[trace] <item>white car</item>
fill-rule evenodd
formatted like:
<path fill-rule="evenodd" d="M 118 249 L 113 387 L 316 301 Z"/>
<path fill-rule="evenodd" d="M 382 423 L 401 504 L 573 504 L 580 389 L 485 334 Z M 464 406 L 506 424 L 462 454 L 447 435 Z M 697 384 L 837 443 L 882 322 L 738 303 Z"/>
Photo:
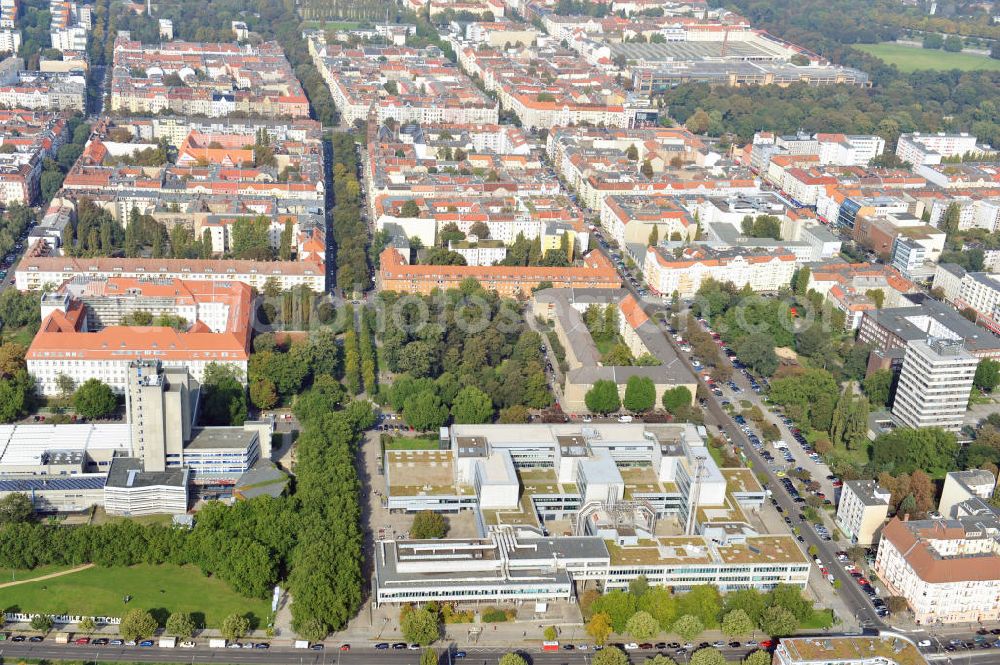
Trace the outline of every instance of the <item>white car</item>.
<path fill-rule="evenodd" d="M 638 650 L 640 646 L 636 643 L 632 642 L 631 643 L 627 643 L 624 645 L 624 649 L 628 651 L 634 650 Z"/>
<path fill-rule="evenodd" d="M 630 415 L 623 415 L 618 417 L 618 422 L 623 423 L 630 423 L 633 421 L 633 417 Z"/>
<path fill-rule="evenodd" d="M 195 647 L 196 643 L 192 641 L 184 641 L 179 644 L 180 648 L 190 649 Z"/>
<path fill-rule="evenodd" d="M 918 647 L 930 647 L 932 643 L 929 639 L 923 639 L 925 640 L 921 640 L 917 643 Z"/>

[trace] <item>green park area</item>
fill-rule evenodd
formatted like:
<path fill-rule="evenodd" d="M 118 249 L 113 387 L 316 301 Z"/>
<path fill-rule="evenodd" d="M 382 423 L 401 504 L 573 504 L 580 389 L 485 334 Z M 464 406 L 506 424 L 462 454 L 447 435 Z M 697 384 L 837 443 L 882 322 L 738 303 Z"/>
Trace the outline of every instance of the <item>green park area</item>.
<path fill-rule="evenodd" d="M 63 576 L 4 588 L 0 593 L 4 610 L 56 614 L 65 613 L 96 616 L 121 616 L 126 609 L 139 608 L 151 611 L 162 623 L 169 614 L 176 612 L 190 613 L 199 625 L 217 626 L 231 613 L 250 614 L 260 623 L 270 611 L 266 601 L 250 599 L 233 592 L 227 584 L 217 578 L 204 576 L 196 566 L 156 565 L 142 565 L 129 567 L 95 567 Z M 122 600 L 127 596 L 131 597 L 127 605 Z"/>
<path fill-rule="evenodd" d="M 986 56 L 957 52 L 949 52 L 939 49 L 927 49 L 888 42 L 876 44 L 856 44 L 856 48 L 882 60 L 887 64 L 897 66 L 899 70 L 905 73 L 921 70 L 948 70 L 957 69 L 965 71 L 981 70 L 1000 71 L 1000 60 L 992 59 Z"/>

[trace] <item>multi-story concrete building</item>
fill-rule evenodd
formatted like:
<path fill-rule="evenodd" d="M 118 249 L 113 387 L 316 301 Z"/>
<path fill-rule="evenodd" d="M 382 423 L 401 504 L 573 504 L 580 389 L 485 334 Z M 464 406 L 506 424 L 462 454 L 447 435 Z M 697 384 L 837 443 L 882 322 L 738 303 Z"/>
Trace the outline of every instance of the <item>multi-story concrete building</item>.
<path fill-rule="evenodd" d="M 955 519 L 902 520 L 897 517 L 890 521 L 883 530 L 874 566 L 875 573 L 885 586 L 887 594 L 905 598 L 917 624 L 986 623 L 1000 618 L 1000 522 L 993 512 L 987 511 Z"/>
<path fill-rule="evenodd" d="M 855 544 L 868 546 L 875 542 L 877 533 L 882 527 L 888 514 L 890 492 L 880 487 L 874 480 L 852 480 L 844 482 L 837 507 L 836 522 L 839 529 Z"/>
<path fill-rule="evenodd" d="M 86 97 L 86 79 L 81 71 L 63 72 L 29 71 L 24 69 L 23 59 L 10 57 L 0 63 L 0 106 L 9 109 L 25 109 L 41 111 L 74 111 L 82 113 L 85 109 Z"/>
<path fill-rule="evenodd" d="M 249 472 L 260 467 L 257 460 L 269 458 L 272 421 L 246 421 L 242 427 L 197 427 L 198 386 L 184 368 L 165 368 L 156 360 L 138 360 L 127 367 L 126 423 L 71 425 L 18 424 L 0 427 L 0 497 L 13 493 L 26 493 L 38 510 L 81 511 L 102 504 L 110 515 L 137 515 L 186 512 L 190 497 L 228 497 L 242 478 L 254 476 Z"/>
<path fill-rule="evenodd" d="M 718 282 L 734 284 L 738 289 L 748 285 L 754 292 L 775 292 L 789 284 L 797 265 L 795 255 L 784 251 L 780 248 L 772 252 L 732 250 L 718 251 L 705 246 L 682 249 L 680 257 L 675 257 L 670 250 L 663 247 L 652 247 L 647 251 L 643 273 L 651 290 L 659 294 L 670 295 L 676 292 L 681 298 L 693 296 L 705 280 L 710 278 Z"/>
<path fill-rule="evenodd" d="M 914 340 L 907 343 L 900 376 L 892 409 L 893 416 L 906 426 L 917 428 L 928 427 L 938 427 L 948 430 L 957 431 L 961 428 L 979 359 L 965 349 L 961 340 L 931 337 L 926 340 Z"/>
<path fill-rule="evenodd" d="M 21 32 L 15 29 L 5 28 L 0 31 L 0 53 L 17 54 L 21 44 Z"/>
<path fill-rule="evenodd" d="M 661 196 L 608 196 L 601 201 L 600 216 L 602 228 L 623 247 L 628 243 L 648 244 L 653 235 L 660 240 L 693 240 L 698 227 L 692 214 L 681 205 L 676 198 Z"/>
<path fill-rule="evenodd" d="M 165 367 L 182 368 L 200 382 L 207 366 L 214 363 L 235 366 L 245 380 L 249 352 L 252 293 L 250 287 L 238 281 L 216 282 L 152 279 L 141 280 L 113 277 L 98 282 L 78 281 L 42 297 L 43 322 L 26 354 L 27 368 L 42 395 L 56 395 L 61 392 L 60 379 L 66 375 L 76 386 L 91 378 L 99 378 L 118 393 L 126 392 L 130 362 L 137 359 L 156 357 Z M 166 325 L 154 319 L 150 325 L 137 327 L 124 324 L 123 317 L 139 312 L 176 317 L 177 323 Z"/>
<path fill-rule="evenodd" d="M 916 167 L 928 164 L 940 164 L 943 158 L 970 155 L 974 156 L 992 151 L 990 146 L 977 144 L 976 137 L 967 133 L 953 134 L 942 133 L 924 134 L 919 133 L 901 134 L 897 142 L 896 155 L 901 161 L 906 162 Z"/>
<path fill-rule="evenodd" d="M 920 304 L 865 311 L 859 327 L 858 341 L 881 351 L 905 350 L 908 341 L 922 341 L 930 337 L 939 337 L 962 341 L 966 349 L 978 358 L 1000 358 L 1000 337 L 966 319 L 951 307 L 933 299 L 924 298 Z"/>
<path fill-rule="evenodd" d="M 54 256 L 27 256 L 19 263 L 15 276 L 15 285 L 21 291 L 37 291 L 47 287 L 56 287 L 76 276 L 103 278 L 119 276 L 140 279 L 173 279 L 221 282 L 242 282 L 261 292 L 270 282 L 282 290 L 305 286 L 320 294 L 326 290 L 326 275 L 323 267 L 307 261 L 286 261 L 264 262 L 245 260 L 153 259 L 133 259 L 110 257 L 78 258 Z"/>
<path fill-rule="evenodd" d="M 956 518 L 965 510 L 959 506 L 964 503 L 973 499 L 977 499 L 985 501 L 989 500 L 993 495 L 997 480 L 993 473 L 987 470 L 979 469 L 971 469 L 963 471 L 957 471 L 946 474 L 941 496 L 939 500 L 938 513 L 947 520 Z"/>

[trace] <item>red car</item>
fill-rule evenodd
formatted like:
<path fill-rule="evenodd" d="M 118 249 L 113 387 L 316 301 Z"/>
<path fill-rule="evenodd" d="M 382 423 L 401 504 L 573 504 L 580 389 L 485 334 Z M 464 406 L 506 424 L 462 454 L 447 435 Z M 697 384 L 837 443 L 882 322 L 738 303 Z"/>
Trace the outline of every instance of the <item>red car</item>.
<path fill-rule="evenodd" d="M 350 648 L 351 650 L 350 644 L 342 644 L 339 648 L 340 651 L 345 652 L 350 651 Z"/>
<path fill-rule="evenodd" d="M 762 649 L 768 649 L 772 647 L 773 645 L 773 641 L 771 640 L 764 640 L 759 643 L 759 647 Z"/>
<path fill-rule="evenodd" d="M 858 577 L 857 581 L 860 586 L 868 586 L 870 583 L 867 579 L 863 577 Z"/>
<path fill-rule="evenodd" d="M 86 645 L 90 643 L 90 638 L 86 637 L 81 637 L 77 639 L 73 642 L 77 645 Z"/>

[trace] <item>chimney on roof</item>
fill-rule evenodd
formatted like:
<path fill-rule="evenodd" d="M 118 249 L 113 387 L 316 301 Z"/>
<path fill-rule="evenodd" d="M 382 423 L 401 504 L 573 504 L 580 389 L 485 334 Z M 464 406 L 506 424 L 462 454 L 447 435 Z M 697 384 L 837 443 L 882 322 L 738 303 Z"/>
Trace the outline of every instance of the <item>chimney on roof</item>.
<path fill-rule="evenodd" d="M 902 518 L 903 523 L 904 522 L 908 522 L 910 517 L 909 513 L 905 513 Z"/>

